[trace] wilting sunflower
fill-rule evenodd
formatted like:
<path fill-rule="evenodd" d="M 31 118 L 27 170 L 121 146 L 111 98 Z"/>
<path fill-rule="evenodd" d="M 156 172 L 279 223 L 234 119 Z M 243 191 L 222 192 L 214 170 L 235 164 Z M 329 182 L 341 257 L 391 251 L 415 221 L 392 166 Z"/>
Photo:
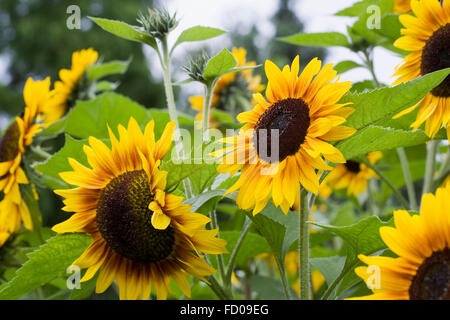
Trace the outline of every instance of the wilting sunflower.
<path fill-rule="evenodd" d="M 3 192 L 3 198 L 0 202 L 0 228 L 6 225 L 9 233 L 16 232 L 20 227 L 22 221 L 27 229 L 32 229 L 32 224 L 30 214 L 27 206 L 22 198 L 19 185 L 29 183 L 28 179 L 21 165 L 25 151 L 25 148 L 31 145 L 33 138 L 42 128 L 42 124 L 36 122 L 37 117 L 43 107 L 47 105 L 51 96 L 50 89 L 50 78 L 40 81 L 34 81 L 29 77 L 24 88 L 25 109 L 23 115 L 15 119 L 6 130 L 4 135 L 0 143 L 0 192 Z"/>
<path fill-rule="evenodd" d="M 398 14 L 407 13 L 411 11 L 411 6 L 410 4 L 411 0 L 395 0 L 394 2 L 394 6 L 393 11 Z"/>
<path fill-rule="evenodd" d="M 438 0 L 411 0 L 411 5 L 414 15 L 400 15 L 400 21 L 405 28 L 401 30 L 402 36 L 393 44 L 399 48 L 408 51 L 412 51 L 397 68 L 395 76 L 400 76 L 393 85 L 408 81 L 435 71 L 450 67 L 450 0 L 444 0 L 442 6 Z M 447 134 L 450 139 L 450 75 L 443 82 L 429 93 L 417 104 L 399 113 L 396 117 L 406 114 L 420 106 L 415 122 L 410 126 L 416 130 L 425 122 L 425 132 L 430 137 L 434 137 L 440 128 L 447 126 Z"/>
<path fill-rule="evenodd" d="M 299 76 L 299 58 L 297 55 L 290 68 L 287 64 L 282 71 L 272 62 L 267 60 L 265 64 L 265 71 L 269 81 L 266 90 L 267 100 L 259 93 L 253 95 L 256 102 L 253 110 L 239 114 L 238 122 L 245 123 L 238 136 L 225 138 L 224 141 L 232 145 L 213 155 L 224 155 L 223 162 L 218 168 L 218 172 L 234 174 L 242 168 L 239 180 L 226 192 L 231 193 L 240 189 L 236 199 L 238 206 L 246 211 L 253 208 L 253 214 L 259 213 L 266 205 L 271 194 L 274 204 L 287 213 L 290 208 L 299 209 L 299 182 L 307 190 L 317 194 L 319 187 L 319 178 L 314 169 L 325 170 L 332 169 L 323 161 L 322 156 L 329 161 L 337 163 L 344 163 L 345 159 L 339 150 L 325 141 L 337 141 L 351 136 L 356 130 L 342 125 L 353 111 L 347 104 L 337 104 L 340 99 L 351 87 L 350 82 L 331 82 L 337 76 L 330 63 L 321 68 L 321 61 L 316 58 L 310 62 Z M 279 131 L 279 140 L 272 145 L 272 128 Z"/>
<path fill-rule="evenodd" d="M 71 69 L 61 69 L 59 72 L 60 81 L 55 81 L 54 86 L 52 103 L 42 110 L 41 110 L 43 119 L 47 125 L 52 123 L 62 117 L 68 109 L 74 106 L 76 100 L 84 97 L 80 97 L 80 95 L 86 88 L 86 80 L 85 73 L 88 68 L 98 60 L 98 52 L 91 48 L 73 52 L 72 59 Z"/>
<path fill-rule="evenodd" d="M 249 100 L 251 99 L 251 94 L 262 91 L 264 86 L 261 82 L 261 77 L 258 75 L 254 76 L 252 69 L 240 71 L 223 75 L 217 82 L 213 94 L 211 103 L 213 107 L 224 110 L 230 106 L 230 98 L 234 93 Z M 243 48 L 233 48 L 232 53 L 238 62 L 237 66 L 240 67 L 257 65 L 254 61 L 247 62 L 246 57 L 247 51 Z M 204 103 L 204 96 L 193 96 L 188 99 L 192 108 L 198 112 L 195 118 L 197 120 L 202 120 L 202 114 Z M 210 121 L 212 127 L 216 127 L 218 125 L 211 115 Z"/>
<path fill-rule="evenodd" d="M 54 191 L 59 195 L 65 198 L 63 211 L 76 212 L 68 220 L 53 227 L 54 231 L 59 233 L 74 232 L 84 232 L 90 234 L 94 240 L 90 246 L 73 264 L 88 270 L 81 281 L 90 280 L 100 268 L 96 286 L 96 293 L 103 293 L 115 279 L 119 287 L 120 299 L 148 299 L 153 285 L 158 299 L 166 299 L 170 288 L 170 277 L 175 281 L 185 295 L 190 296 L 190 287 L 186 277 L 190 274 L 202 278 L 214 273 L 215 269 L 207 264 L 199 252 L 215 254 L 226 253 L 225 241 L 217 238 L 218 230 L 206 230 L 202 229 L 211 220 L 202 214 L 190 212 L 191 206 L 182 203 L 184 198 L 165 192 L 167 172 L 159 170 L 160 161 L 170 149 L 174 122 L 167 125 L 159 141 L 155 143 L 153 119 L 146 127 L 143 134 L 135 120 L 131 117 L 127 129 L 119 125 L 119 141 L 110 129 L 111 150 L 98 139 L 91 137 L 88 144 L 83 148 L 92 170 L 73 159 L 68 160 L 74 171 L 60 173 L 61 177 L 70 184 L 78 187 L 74 189 Z"/>
<path fill-rule="evenodd" d="M 347 160 L 345 163 L 338 166 L 331 171 L 322 183 L 332 189 L 340 189 L 347 188 L 347 194 L 356 196 L 366 190 L 368 182 L 370 179 L 377 176 L 375 172 L 366 165 L 357 161 L 351 160 Z M 382 156 L 382 152 L 376 151 L 378 152 L 371 152 L 367 154 L 367 158 L 371 164 L 375 164 Z M 328 192 L 327 187 L 322 187 L 320 191 Z"/>
<path fill-rule="evenodd" d="M 378 279 L 368 279 L 374 273 L 366 267 L 359 267 L 355 269 L 356 274 L 372 286 L 380 285 L 378 288 L 373 288 L 373 294 L 368 296 L 356 298 L 357 299 L 393 299 L 397 300 L 404 299 L 418 300 L 429 299 L 437 300 L 444 299 L 450 299 L 450 204 L 448 200 L 450 196 L 450 187 L 436 189 L 436 197 L 432 194 L 425 194 L 422 199 L 420 214 L 411 216 L 406 210 L 399 210 L 394 212 L 395 227 L 380 227 L 380 233 L 381 237 L 387 246 L 398 256 L 397 258 L 378 256 L 371 257 L 360 255 L 359 258 L 368 265 L 378 267 L 380 272 Z"/>

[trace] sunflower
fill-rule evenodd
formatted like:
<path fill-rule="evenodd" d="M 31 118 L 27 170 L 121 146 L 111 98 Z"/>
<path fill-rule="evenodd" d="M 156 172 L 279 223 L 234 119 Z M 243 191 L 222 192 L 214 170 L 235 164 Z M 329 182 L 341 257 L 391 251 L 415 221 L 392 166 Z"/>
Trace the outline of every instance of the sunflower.
<path fill-rule="evenodd" d="M 79 187 L 68 190 L 56 190 L 55 193 L 65 198 L 63 211 L 76 212 L 68 220 L 53 227 L 56 233 L 81 232 L 90 234 L 94 241 L 73 264 L 87 270 L 81 281 L 88 281 L 100 270 L 96 285 L 96 293 L 103 293 L 116 278 L 118 285 L 121 299 L 149 299 L 152 284 L 158 299 L 166 299 L 170 288 L 170 277 L 175 281 L 185 295 L 190 296 L 190 288 L 186 277 L 190 274 L 202 278 L 212 274 L 216 271 L 200 256 L 199 252 L 215 254 L 226 253 L 225 241 L 216 237 L 218 230 L 206 230 L 202 229 L 211 220 L 202 214 L 190 212 L 191 206 L 182 203 L 184 198 L 165 192 L 167 172 L 159 170 L 160 161 L 170 149 L 174 122 L 170 122 L 166 127 L 159 141 L 155 143 L 154 132 L 154 121 L 149 122 L 143 134 L 135 120 L 131 117 L 127 129 L 120 125 L 118 129 L 119 141 L 110 129 L 111 150 L 97 138 L 89 137 L 89 145 L 83 146 L 91 170 L 70 157 L 69 162 L 74 171 L 60 173 L 61 177 L 70 184 Z"/>
<path fill-rule="evenodd" d="M 85 90 L 84 86 L 86 86 L 84 76 L 87 69 L 98 60 L 98 52 L 91 48 L 89 48 L 74 52 L 73 51 L 71 69 L 61 69 L 59 72 L 59 78 L 62 80 L 55 81 L 54 86 L 52 103 L 43 108 L 41 115 L 47 125 L 52 123 L 62 117 L 69 108 L 73 107 L 76 100 L 80 98 L 80 94 Z"/>
<path fill-rule="evenodd" d="M 406 29 L 401 29 L 402 36 L 393 44 L 399 48 L 411 52 L 396 69 L 394 76 L 400 76 L 393 85 L 408 81 L 435 71 L 450 67 L 450 0 L 444 0 L 442 6 L 438 0 L 412 0 L 411 5 L 414 15 L 400 15 L 399 20 Z M 447 135 L 450 139 L 450 75 L 443 82 L 429 93 L 417 104 L 397 114 L 396 118 L 410 112 L 420 106 L 416 119 L 411 125 L 412 129 L 417 129 L 425 122 L 425 131 L 428 136 L 433 138 L 441 127 L 447 126 Z"/>
<path fill-rule="evenodd" d="M 328 187 L 321 187 L 319 191 L 328 194 L 328 188 L 335 189 L 340 189 L 347 188 L 347 194 L 356 196 L 362 193 L 366 190 L 368 182 L 372 177 L 376 177 L 375 172 L 366 165 L 357 161 L 351 160 L 347 160 L 345 163 L 338 166 L 331 171 L 322 183 Z M 376 151 L 378 152 L 371 152 L 367 154 L 367 158 L 371 164 L 375 164 L 382 156 L 382 152 Z"/>
<path fill-rule="evenodd" d="M 30 214 L 27 206 L 21 196 L 19 184 L 28 184 L 29 182 L 25 173 L 21 165 L 25 152 L 25 148 L 31 145 L 34 135 L 40 131 L 42 127 L 41 123 L 36 122 L 38 115 L 44 106 L 48 104 L 51 95 L 50 90 L 50 78 L 40 81 L 34 81 L 29 77 L 25 84 L 24 91 L 25 109 L 23 115 L 15 119 L 6 130 L 0 144 L 0 192 L 3 192 L 3 198 L 0 202 L 0 228 L 6 226 L 6 232 L 11 233 L 16 232 L 20 227 L 22 221 L 27 229 L 32 229 L 32 224 Z"/>
<path fill-rule="evenodd" d="M 370 279 L 373 272 L 366 267 L 359 267 L 354 270 L 358 276 L 375 287 L 372 295 L 356 298 L 357 299 L 375 299 L 394 300 L 407 299 L 415 300 L 430 299 L 435 300 L 450 299 L 450 221 L 449 217 L 450 207 L 448 200 L 450 196 L 450 187 L 436 189 L 436 195 L 426 193 L 422 199 L 420 214 L 411 216 L 406 210 L 398 210 L 394 212 L 395 227 L 380 227 L 380 233 L 381 237 L 387 246 L 398 256 L 397 258 L 378 256 L 371 257 L 360 255 L 359 259 L 368 265 L 379 268 L 379 277 Z"/>
<path fill-rule="evenodd" d="M 398 14 L 407 13 L 411 11 L 411 6 L 410 4 L 411 0 L 395 0 L 394 3 L 394 5 L 393 12 Z"/>
<path fill-rule="evenodd" d="M 255 93 L 263 90 L 264 86 L 261 82 L 261 76 L 254 76 L 252 69 L 240 71 L 223 75 L 217 82 L 214 90 L 211 103 L 214 108 L 224 109 L 230 97 L 234 92 L 239 91 L 238 94 L 246 95 L 249 93 Z M 232 53 L 238 62 L 237 67 L 251 66 L 255 66 L 256 62 L 253 61 L 247 62 L 246 57 L 247 51 L 243 48 L 233 48 Z M 193 96 L 189 98 L 192 109 L 198 112 L 195 119 L 201 122 L 202 118 L 202 114 L 204 103 L 204 96 Z M 212 127 L 217 127 L 217 122 L 211 117 L 210 121 Z"/>
<path fill-rule="evenodd" d="M 286 65 L 282 71 L 272 62 L 267 60 L 265 64 L 265 71 L 268 78 L 268 84 L 265 92 L 268 102 L 259 92 L 253 95 L 256 104 L 252 110 L 238 115 L 238 121 L 245 124 L 237 136 L 224 138 L 225 142 L 233 145 L 212 154 L 216 156 L 224 156 L 218 168 L 219 172 L 233 175 L 242 168 L 239 179 L 226 193 L 231 193 L 240 189 L 236 199 L 238 206 L 245 210 L 253 209 L 253 214 L 259 213 L 266 205 L 271 194 L 275 206 L 280 206 L 285 214 L 290 208 L 299 209 L 299 181 L 305 189 L 317 194 L 319 187 L 319 178 L 314 169 L 325 170 L 332 169 L 323 160 L 322 156 L 329 161 L 337 163 L 344 163 L 345 159 L 340 151 L 325 141 L 335 141 L 347 138 L 356 131 L 352 128 L 341 126 L 354 109 L 337 103 L 340 99 L 351 87 L 351 82 L 330 82 L 337 76 L 330 63 L 321 68 L 321 61 L 316 58 L 310 62 L 299 76 L 299 57 L 297 56 L 290 67 Z M 278 130 L 279 136 L 278 144 L 271 144 L 273 129 Z M 272 148 L 279 150 L 278 154 L 275 149 L 272 155 Z"/>

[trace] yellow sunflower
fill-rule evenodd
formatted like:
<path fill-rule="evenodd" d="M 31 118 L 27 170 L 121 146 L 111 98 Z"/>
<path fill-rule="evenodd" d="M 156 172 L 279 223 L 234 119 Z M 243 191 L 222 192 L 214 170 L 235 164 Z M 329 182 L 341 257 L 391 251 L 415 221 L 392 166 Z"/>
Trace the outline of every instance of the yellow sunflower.
<path fill-rule="evenodd" d="M 190 212 L 191 206 L 182 203 L 183 198 L 165 192 L 167 172 L 159 170 L 159 163 L 171 147 L 174 121 L 167 125 L 159 141 L 155 142 L 154 131 L 154 121 L 149 122 L 143 134 L 135 120 L 131 117 L 127 129 L 119 125 L 119 139 L 110 131 L 111 149 L 98 139 L 89 137 L 89 145 L 83 147 L 92 170 L 69 157 L 69 162 L 74 171 L 60 173 L 61 177 L 70 184 L 78 187 L 74 189 L 54 191 L 59 195 L 65 198 L 63 211 L 76 212 L 68 220 L 53 227 L 56 233 L 81 232 L 90 234 L 94 240 L 90 247 L 72 264 L 88 269 L 81 281 L 88 281 L 100 270 L 96 285 L 96 293 L 103 293 L 115 279 L 119 287 L 120 299 L 148 299 L 153 285 L 158 299 L 166 299 L 170 289 L 170 277 L 175 281 L 185 295 L 190 296 L 190 287 L 187 278 L 190 274 L 202 278 L 216 272 L 199 253 L 221 254 L 226 252 L 224 240 L 216 238 L 218 230 L 205 230 L 204 226 L 211 220 L 202 214 Z"/>
<path fill-rule="evenodd" d="M 50 78 L 40 81 L 34 81 L 29 77 L 25 84 L 24 91 L 25 108 L 23 116 L 16 118 L 6 130 L 0 144 L 0 192 L 3 192 L 3 198 L 0 202 L 0 228 L 5 225 L 7 232 L 12 233 L 17 231 L 20 227 L 22 221 L 27 229 L 32 229 L 32 224 L 30 214 L 27 206 L 21 196 L 19 185 L 29 183 L 26 175 L 21 166 L 26 147 L 31 145 L 34 135 L 41 130 L 42 124 L 36 122 L 36 119 L 42 108 L 48 104 L 51 95 L 50 90 Z"/>
<path fill-rule="evenodd" d="M 381 237 L 387 246 L 398 256 L 397 258 L 378 256 L 371 257 L 360 255 L 359 259 L 372 268 L 356 267 L 355 272 L 372 287 L 373 294 L 368 296 L 355 298 L 359 299 L 369 299 L 397 300 L 406 299 L 417 300 L 430 299 L 435 300 L 450 299 L 450 204 L 448 200 L 450 196 L 450 187 L 436 189 L 436 195 L 426 193 L 422 199 L 420 214 L 411 216 L 406 210 L 399 210 L 394 212 L 395 227 L 380 227 L 380 233 Z M 378 276 L 373 270 L 379 269 Z"/>
<path fill-rule="evenodd" d="M 223 75 L 217 82 L 214 90 L 211 103 L 212 107 L 217 106 L 220 101 L 227 98 L 228 94 L 227 90 L 234 82 L 238 82 L 241 78 L 244 82 L 245 90 L 251 93 L 261 92 L 264 88 L 264 86 L 261 82 L 261 77 L 258 75 L 254 77 L 252 69 L 248 69 L 240 72 L 236 72 Z M 243 48 L 233 48 L 232 53 L 238 62 L 237 67 L 252 66 L 257 64 L 253 61 L 247 62 L 246 57 L 247 51 Z M 204 103 L 204 97 L 200 95 L 188 98 L 192 108 L 193 109 L 198 112 L 195 119 L 201 122 L 202 118 L 202 114 Z M 211 127 L 216 127 L 217 124 L 211 115 L 210 121 L 211 123 Z"/>
<path fill-rule="evenodd" d="M 325 194 L 329 194 L 328 188 L 333 189 L 340 189 L 347 188 L 347 194 L 356 196 L 361 193 L 365 192 L 369 180 L 372 178 L 377 176 L 373 170 L 372 170 L 363 163 L 351 160 L 347 160 L 345 163 L 338 166 L 331 171 L 322 183 L 328 187 L 321 187 L 320 192 L 324 192 Z M 366 155 L 371 164 L 375 164 L 382 156 L 382 152 L 376 151 L 378 152 L 371 152 Z"/>
<path fill-rule="evenodd" d="M 319 187 L 319 179 L 315 169 L 324 170 L 332 169 L 323 160 L 322 156 L 329 161 L 337 163 L 344 163 L 345 159 L 340 151 L 325 141 L 337 141 L 351 136 L 356 130 L 342 125 L 354 109 L 338 103 L 339 99 L 351 88 L 351 82 L 331 82 L 337 76 L 330 63 L 321 68 L 321 61 L 316 58 L 310 62 L 299 76 L 299 57 L 297 56 L 290 67 L 286 65 L 281 71 L 273 62 L 266 60 L 265 71 L 268 78 L 268 84 L 265 92 L 268 101 L 259 93 L 253 95 L 256 104 L 252 110 L 238 115 L 238 121 L 245 124 L 240 131 L 238 136 L 228 137 L 223 141 L 233 145 L 213 154 L 224 158 L 218 169 L 219 172 L 234 174 L 242 168 L 239 180 L 226 192 L 231 193 L 239 190 L 236 200 L 239 207 L 245 210 L 253 209 L 253 214 L 259 213 L 266 205 L 271 194 L 274 206 L 280 206 L 285 214 L 290 208 L 299 209 L 299 181 L 305 189 L 317 194 Z M 278 132 L 279 141 L 270 142 L 276 139 L 276 132 Z M 271 137 L 273 131 L 275 138 Z"/>
<path fill-rule="evenodd" d="M 402 36 L 393 44 L 399 48 L 411 52 L 396 69 L 394 76 L 400 76 L 393 84 L 409 81 L 418 77 L 432 72 L 450 67 L 449 53 L 450 49 L 450 0 L 444 0 L 442 7 L 439 1 L 433 0 L 411 0 L 411 6 L 414 16 L 409 14 L 399 16 L 400 21 L 405 28 L 401 30 Z M 417 129 L 425 122 L 425 131 L 428 136 L 433 138 L 441 127 L 447 126 L 447 134 L 450 139 L 450 75 L 442 83 L 425 96 L 418 104 L 403 111 L 394 117 L 398 117 L 410 112 L 420 106 L 416 119 L 411 125 L 412 129 Z"/>
<path fill-rule="evenodd" d="M 393 11 L 398 14 L 407 13 L 411 11 L 411 6 L 410 4 L 411 0 L 395 0 L 394 3 L 394 7 Z"/>
<path fill-rule="evenodd" d="M 54 86 L 52 103 L 43 109 L 41 115 L 47 125 L 52 123 L 62 117 L 68 109 L 72 107 L 77 99 L 83 85 L 83 76 L 88 68 L 98 60 L 98 52 L 91 48 L 74 52 L 72 55 L 72 62 L 71 69 L 61 69 L 59 72 L 60 81 L 55 81 Z"/>

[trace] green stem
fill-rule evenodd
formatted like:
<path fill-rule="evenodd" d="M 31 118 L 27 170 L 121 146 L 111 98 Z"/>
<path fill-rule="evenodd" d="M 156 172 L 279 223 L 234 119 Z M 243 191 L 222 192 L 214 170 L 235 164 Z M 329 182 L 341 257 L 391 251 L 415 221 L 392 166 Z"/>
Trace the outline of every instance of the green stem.
<path fill-rule="evenodd" d="M 219 299 L 224 300 L 232 300 L 232 297 L 223 289 L 214 276 L 211 276 L 207 278 L 207 279 L 209 283 L 207 283 L 208 285 L 214 292 L 218 297 Z"/>
<path fill-rule="evenodd" d="M 397 153 L 402 167 L 403 173 L 405 179 L 408 195 L 411 210 L 417 211 L 418 209 L 417 201 L 415 193 L 414 186 L 410 170 L 408 159 L 404 147 L 399 147 L 401 148 L 397 148 Z"/>
<path fill-rule="evenodd" d="M 210 124 L 210 114 L 212 98 L 215 85 L 215 81 L 211 82 L 208 82 L 205 86 L 205 90 L 204 103 L 202 117 L 202 132 L 203 140 L 204 142 L 208 141 L 206 138 L 206 132 L 209 128 Z"/>
<path fill-rule="evenodd" d="M 380 84 L 377 78 L 375 73 L 374 68 L 373 62 L 370 56 L 370 53 L 365 50 L 363 52 L 365 58 L 365 62 L 364 60 L 367 69 L 368 69 L 372 76 L 375 88 L 379 88 L 380 86 Z"/>
<path fill-rule="evenodd" d="M 164 37 L 161 41 L 162 43 L 163 55 L 162 59 L 158 49 L 157 52 L 162 64 L 164 84 L 165 91 L 167 103 L 170 119 L 175 122 L 175 128 L 178 132 L 179 128 L 179 125 L 176 108 L 171 77 L 170 72 L 170 55 L 168 51 L 167 39 Z M 178 134 L 175 141 L 176 154 L 179 160 L 184 158 L 184 154 L 182 142 Z M 186 198 L 191 198 L 193 195 L 192 187 L 189 178 L 183 179 L 183 184 L 186 195 Z"/>
<path fill-rule="evenodd" d="M 436 155 L 438 148 L 438 144 L 439 144 L 437 140 L 431 140 L 429 143 L 427 150 L 427 155 L 425 173 L 424 181 L 423 190 L 422 194 L 424 194 L 432 192 L 433 183 L 434 175 L 436 167 Z"/>
<path fill-rule="evenodd" d="M 409 210 L 409 206 L 406 200 L 405 199 L 393 184 L 377 167 L 372 164 L 366 159 L 362 159 L 363 163 L 369 167 L 371 169 L 379 176 L 381 180 L 386 183 L 393 192 L 394 194 L 401 203 L 405 210 Z"/>
<path fill-rule="evenodd" d="M 275 255 L 275 260 L 277 264 L 280 274 L 280 276 L 284 290 L 285 295 L 287 300 L 291 300 L 292 299 L 291 297 L 289 285 L 287 278 L 287 277 L 283 263 L 278 255 Z"/>
<path fill-rule="evenodd" d="M 307 195 L 308 195 L 307 191 L 301 188 L 300 195 L 300 210 L 299 217 L 300 221 L 299 236 L 299 268 L 300 290 L 300 300 L 310 300 L 310 278 L 309 239 L 309 208 Z"/>
<path fill-rule="evenodd" d="M 232 252 L 229 260 L 228 267 L 224 280 L 225 285 L 227 288 L 231 286 L 231 280 L 234 267 L 236 261 L 237 255 L 242 245 L 244 240 L 250 229 L 252 225 L 252 221 L 249 221 L 245 226 Z"/>
<path fill-rule="evenodd" d="M 226 276 L 225 271 L 223 258 L 222 254 L 220 254 L 216 256 L 217 258 L 217 260 L 219 272 L 223 282 L 225 283 Z M 218 226 L 216 212 L 214 208 L 210 213 L 211 223 L 212 229 L 218 229 Z"/>
<path fill-rule="evenodd" d="M 353 268 L 357 263 L 360 260 L 356 259 L 354 262 L 345 267 L 344 268 L 339 275 L 327 289 L 323 295 L 321 299 L 323 300 L 327 300 L 336 287 L 348 272 L 353 269 Z"/>
<path fill-rule="evenodd" d="M 436 187 L 440 185 L 443 181 L 448 176 L 450 168 L 450 146 L 446 157 L 446 158 L 442 164 L 439 171 L 437 176 L 435 180 L 434 179 L 434 184 Z"/>
<path fill-rule="evenodd" d="M 34 196 L 30 185 L 27 185 L 23 188 L 24 192 L 23 191 L 24 200 L 30 213 L 31 218 L 33 227 L 33 229 L 37 235 L 42 245 L 45 242 L 42 231 L 41 220 L 41 215 L 38 204 Z"/>

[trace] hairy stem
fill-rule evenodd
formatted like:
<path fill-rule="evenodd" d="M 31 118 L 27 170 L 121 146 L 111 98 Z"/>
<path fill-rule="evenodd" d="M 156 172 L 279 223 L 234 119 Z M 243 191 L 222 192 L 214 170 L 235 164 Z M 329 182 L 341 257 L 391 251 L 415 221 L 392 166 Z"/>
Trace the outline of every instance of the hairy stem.
<path fill-rule="evenodd" d="M 405 179 L 408 195 L 410 206 L 411 209 L 417 211 L 418 209 L 417 201 L 415 193 L 414 186 L 410 170 L 408 159 L 404 147 L 399 147 L 401 148 L 397 148 L 397 153 L 402 167 L 403 173 Z"/>
<path fill-rule="evenodd" d="M 436 155 L 438 148 L 438 144 L 439 144 L 437 140 L 431 140 L 428 145 L 427 148 L 427 155 L 425 172 L 423 190 L 422 194 L 424 194 L 432 192 L 434 175 L 436 167 Z"/>
<path fill-rule="evenodd" d="M 309 243 L 309 214 L 308 195 L 307 191 L 301 188 L 300 195 L 300 210 L 299 217 L 300 221 L 299 236 L 299 268 L 300 290 L 300 299 L 305 300 L 310 300 L 310 278 Z"/>

